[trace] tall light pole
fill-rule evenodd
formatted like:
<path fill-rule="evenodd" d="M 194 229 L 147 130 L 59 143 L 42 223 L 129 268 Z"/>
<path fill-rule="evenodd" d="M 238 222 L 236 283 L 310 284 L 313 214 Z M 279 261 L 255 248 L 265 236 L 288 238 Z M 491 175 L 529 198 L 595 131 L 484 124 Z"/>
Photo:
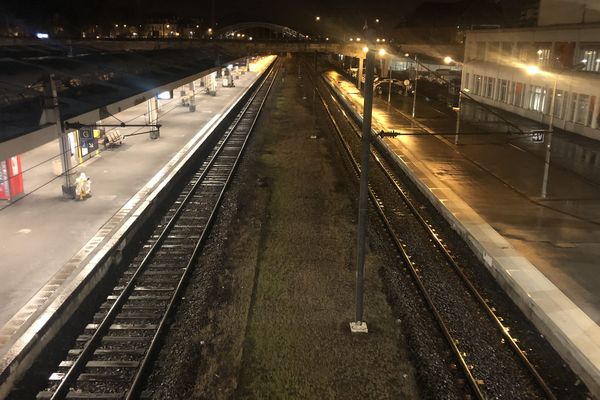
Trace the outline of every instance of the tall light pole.
<path fill-rule="evenodd" d="M 550 109 L 550 118 L 548 132 L 548 139 L 547 143 L 545 159 L 544 172 L 542 186 L 542 190 L 541 194 L 542 198 L 547 198 L 547 191 L 549 171 L 551 154 L 551 148 L 553 132 L 554 111 L 557 87 L 558 78 L 559 74 L 554 74 L 554 79 L 553 92 L 551 100 Z"/>
<path fill-rule="evenodd" d="M 389 78 L 388 95 L 388 104 L 391 104 L 391 99 L 392 81 L 392 74 L 391 63 L 390 61 L 389 72 Z"/>
<path fill-rule="evenodd" d="M 553 132 L 554 112 L 555 102 L 559 73 L 553 73 L 554 81 L 550 107 L 550 117 L 548 131 L 548 138 L 546 143 L 546 147 L 543 178 L 542 184 L 541 195 L 542 199 L 547 197 L 547 192 L 549 173 L 550 164 L 551 158 L 551 148 Z M 536 75 L 542 71 L 536 65 L 531 65 L 526 67 L 527 73 L 531 75 Z"/>
<path fill-rule="evenodd" d="M 364 274 L 365 252 L 365 244 L 368 210 L 368 164 L 370 156 L 370 145 L 372 114 L 374 70 L 375 56 L 373 49 L 367 47 L 366 52 L 364 97 L 363 112 L 363 125 L 361 143 L 361 160 L 358 224 L 357 245 L 357 264 L 355 298 L 356 305 L 355 316 L 355 321 L 350 322 L 350 328 L 352 333 L 367 333 L 368 331 L 366 322 L 364 320 Z M 371 43 L 370 36 L 372 36 L 365 26 L 365 36 L 367 40 L 367 46 Z"/>
<path fill-rule="evenodd" d="M 456 111 L 456 118 L 455 137 L 454 144 L 458 146 L 459 139 L 460 121 L 460 117 L 462 105 L 462 96 L 463 92 L 461 88 L 459 88 L 458 99 L 458 105 L 456 108 L 452 108 Z M 451 58 L 453 57 L 447 56 L 443 60 L 445 64 L 457 63 L 456 61 Z M 466 92 L 469 89 L 465 89 Z"/>
<path fill-rule="evenodd" d="M 455 139 L 454 144 L 458 146 L 459 139 L 460 121 L 460 117 L 462 105 L 462 91 L 463 90 L 459 89 L 458 100 L 458 106 L 456 110 L 456 120 Z"/>
<path fill-rule="evenodd" d="M 388 87 L 388 104 L 392 103 L 391 102 L 391 98 L 392 80 L 391 57 L 390 60 L 390 64 L 388 67 L 389 82 Z M 379 56 L 381 57 L 382 67 L 382 77 L 383 75 L 383 71 L 384 57 L 386 54 L 386 50 L 382 48 L 378 51 Z"/>
<path fill-rule="evenodd" d="M 416 106 L 417 93 L 418 77 L 419 66 L 418 61 L 417 55 L 416 53 L 414 57 L 415 65 L 415 81 L 413 95 L 413 96 L 412 117 L 415 118 Z"/>

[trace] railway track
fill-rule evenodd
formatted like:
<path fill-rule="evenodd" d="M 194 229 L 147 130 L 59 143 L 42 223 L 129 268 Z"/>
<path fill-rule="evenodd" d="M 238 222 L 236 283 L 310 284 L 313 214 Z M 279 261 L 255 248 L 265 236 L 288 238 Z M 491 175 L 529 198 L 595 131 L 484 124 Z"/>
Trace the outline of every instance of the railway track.
<path fill-rule="evenodd" d="M 131 399 L 139 397 L 153 358 L 167 329 L 169 317 L 173 314 L 187 279 L 201 253 L 203 244 L 208 235 L 221 201 L 277 74 L 277 62 L 252 95 L 205 160 L 184 186 L 174 202 L 166 211 L 142 247 L 140 252 L 126 268 L 118 284 L 109 295 L 68 352 L 68 356 L 50 377 L 46 388 L 37 395 L 37 399 Z"/>
<path fill-rule="evenodd" d="M 470 398 L 485 399 L 499 398 L 540 399 L 556 399 L 553 391 L 538 372 L 500 317 L 463 271 L 463 268 L 434 226 L 420 210 L 422 208 L 410 194 L 383 155 L 375 147 L 371 152 L 371 161 L 379 167 L 371 170 L 369 192 L 372 203 L 387 231 L 415 285 L 431 313 L 454 358 L 454 363 L 450 368 L 458 368 L 463 375 L 457 381 L 461 391 Z M 316 93 L 347 155 L 357 177 L 360 173 L 359 155 L 361 130 L 354 119 L 345 112 L 343 106 L 325 83 L 309 73 L 317 88 Z M 478 330 L 472 331 L 473 323 L 465 323 L 466 318 L 476 322 Z M 452 292 L 460 294 L 452 296 Z"/>

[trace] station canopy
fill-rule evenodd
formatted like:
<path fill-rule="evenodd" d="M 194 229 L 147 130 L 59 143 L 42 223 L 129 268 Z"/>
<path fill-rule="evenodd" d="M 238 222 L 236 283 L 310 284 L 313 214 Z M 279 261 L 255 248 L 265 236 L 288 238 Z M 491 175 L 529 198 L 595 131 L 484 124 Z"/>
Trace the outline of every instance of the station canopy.
<path fill-rule="evenodd" d="M 54 74 L 60 105 L 62 119 L 68 119 L 214 67 L 217 58 L 222 65 L 238 57 L 215 46 L 171 46 L 157 42 L 144 46 L 134 42 L 124 50 L 110 50 L 117 47 L 108 43 L 74 44 L 50 42 L 0 46 L 0 143 L 37 130 L 42 112 L 44 82 L 50 74 Z"/>

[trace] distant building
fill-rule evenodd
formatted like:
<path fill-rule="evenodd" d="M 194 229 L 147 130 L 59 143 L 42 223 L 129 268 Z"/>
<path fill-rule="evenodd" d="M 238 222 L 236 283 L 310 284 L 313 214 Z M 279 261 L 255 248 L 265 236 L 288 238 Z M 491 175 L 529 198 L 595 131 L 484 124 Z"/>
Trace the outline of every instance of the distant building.
<path fill-rule="evenodd" d="M 488 104 L 530 118 L 548 123 L 550 112 L 554 112 L 554 126 L 600 140 L 600 22 L 600 0 L 540 0 L 538 20 L 540 26 L 524 28 L 479 30 L 467 32 L 462 80 L 462 88 L 476 99 Z M 554 109 L 550 111 L 555 80 L 557 86 Z M 567 2 L 571 7 L 568 12 L 561 9 Z M 540 73 L 530 74 L 536 71 L 530 67 L 536 65 Z"/>
<path fill-rule="evenodd" d="M 581 24 L 596 23 L 600 22 L 600 0 L 545 0 L 540 2 L 538 17 L 538 25 L 542 26 L 562 24 Z"/>
<path fill-rule="evenodd" d="M 537 24 L 539 11 L 539 6 L 540 0 L 529 0 L 525 2 L 524 7 L 521 12 L 519 26 L 534 26 Z"/>
<path fill-rule="evenodd" d="M 394 35 L 397 39 L 406 42 L 447 43 L 463 43 L 464 38 L 463 31 L 467 29 L 471 29 L 475 26 L 491 26 L 498 27 L 505 24 L 504 12 L 497 0 L 460 0 L 452 3 L 431 1 L 420 4 L 396 29 Z"/>

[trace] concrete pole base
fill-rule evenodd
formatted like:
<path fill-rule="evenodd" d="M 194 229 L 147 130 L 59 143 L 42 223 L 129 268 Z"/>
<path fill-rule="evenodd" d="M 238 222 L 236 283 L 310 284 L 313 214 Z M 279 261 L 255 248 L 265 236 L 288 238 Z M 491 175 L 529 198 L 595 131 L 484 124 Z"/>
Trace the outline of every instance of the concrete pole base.
<path fill-rule="evenodd" d="M 76 196 L 75 191 L 75 186 L 70 186 L 62 185 L 62 193 L 64 198 L 71 199 L 75 199 Z"/>
<path fill-rule="evenodd" d="M 367 323 L 363 321 L 361 322 L 350 322 L 350 329 L 352 333 L 368 333 Z"/>

